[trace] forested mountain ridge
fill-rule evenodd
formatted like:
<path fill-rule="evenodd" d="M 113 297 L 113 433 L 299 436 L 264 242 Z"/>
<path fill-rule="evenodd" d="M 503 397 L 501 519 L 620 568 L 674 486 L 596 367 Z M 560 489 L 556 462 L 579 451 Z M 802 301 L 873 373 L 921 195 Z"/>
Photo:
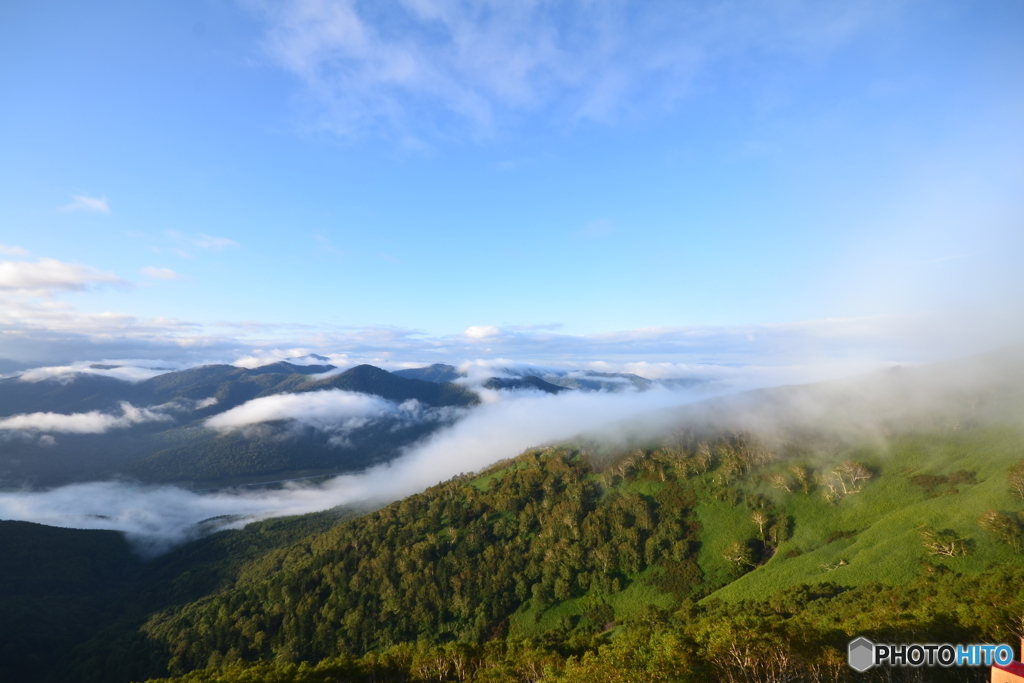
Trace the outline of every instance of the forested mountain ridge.
<path fill-rule="evenodd" d="M 434 382 L 453 382 L 464 377 L 457 368 L 451 365 L 440 363 L 436 363 L 429 366 L 396 370 L 394 374 L 403 377 L 417 379 Z"/>
<path fill-rule="evenodd" d="M 283 394 L 304 394 L 336 390 L 380 397 L 397 405 L 411 400 L 428 409 L 469 408 L 480 403 L 476 393 L 457 381 L 465 377 L 452 366 L 442 364 L 393 372 L 364 364 L 341 371 L 329 364 L 302 365 L 283 361 L 254 368 L 217 364 L 166 372 L 138 382 L 82 372 L 46 378 L 45 372 L 0 379 L 0 421 L 9 420 L 4 426 L 5 447 L 0 453 L 0 487 L 43 487 L 122 476 L 149 483 L 169 483 L 202 489 L 319 476 L 357 470 L 389 460 L 402 449 L 457 419 L 458 412 L 423 412 L 417 420 L 398 420 L 384 414 L 341 436 L 304 423 L 266 422 L 261 429 L 217 430 L 208 428 L 207 419 L 255 401 Z M 493 378 L 482 387 L 494 390 L 528 390 L 556 394 L 570 389 L 588 391 L 650 388 L 651 382 L 633 375 L 594 372 L 535 375 L 540 369 L 506 370 L 514 375 Z M 63 418 L 105 423 L 90 428 L 53 426 Z M 88 369 L 99 372 L 115 367 L 103 365 Z M 51 431 L 33 424 L 48 423 Z"/>
<path fill-rule="evenodd" d="M 426 408 L 463 408 L 475 405 L 480 399 L 462 386 L 404 378 L 367 364 L 329 375 L 334 366 L 302 366 L 283 362 L 252 369 L 223 365 L 212 365 L 165 373 L 137 383 L 83 373 L 71 379 L 28 381 L 17 378 L 0 379 L 0 415 L 42 414 L 44 420 L 71 414 L 84 414 L 94 420 L 129 414 L 123 403 L 151 413 L 134 423 L 122 417 L 124 424 L 100 433 L 60 433 L 41 439 L 35 431 L 10 431 L 0 455 L 0 481 L 8 485 L 53 485 L 126 475 L 145 482 L 172 482 L 201 487 L 357 470 L 388 459 L 400 449 L 451 421 L 439 413 L 435 419 L 401 422 L 385 416 L 355 430 L 341 444 L 329 434 L 315 429 L 264 430 L 260 432 L 220 431 L 206 428 L 205 419 L 257 399 L 280 395 L 336 390 L 376 396 L 397 403 L 414 400 Z"/>
<path fill-rule="evenodd" d="M 153 483 L 168 483 L 205 488 L 317 476 L 361 469 L 392 458 L 397 452 L 457 418 L 457 412 L 424 412 L 419 420 L 397 420 L 382 415 L 340 437 L 313 425 L 268 421 L 261 430 L 209 430 L 207 419 L 258 400 L 285 394 L 306 394 L 335 390 L 379 397 L 397 404 L 415 400 L 423 408 L 470 408 L 480 400 L 468 386 L 451 382 L 465 377 L 452 366 L 442 364 L 392 372 L 364 364 L 341 371 L 329 364 L 302 365 L 283 361 L 254 368 L 209 365 L 167 372 L 137 382 L 89 373 L 109 371 L 116 366 L 96 365 L 75 373 L 51 376 L 37 370 L 23 376 L 0 379 L 0 419 L 6 446 L 0 453 L 0 486 L 50 486 L 122 476 Z M 533 374 L 541 369 L 506 370 L 514 375 L 493 378 L 482 386 L 489 389 L 541 391 L 647 389 L 652 383 L 636 376 L 593 372 L 544 374 L 547 380 Z"/>
<path fill-rule="evenodd" d="M 333 388 L 376 395 L 395 401 L 414 399 L 431 406 L 472 405 L 478 400 L 472 393 L 456 385 L 406 378 L 370 365 L 360 365 L 326 377 L 314 377 L 335 369 L 332 365 L 296 365 L 284 361 L 255 368 L 246 368 L 229 365 L 209 365 L 169 372 L 136 383 L 109 377 L 81 374 L 67 378 L 26 381 L 18 377 L 0 379 L 0 416 L 38 412 L 69 413 L 115 409 L 122 400 L 140 406 L 153 406 L 183 399 L 198 401 L 215 398 L 218 402 L 192 416 L 197 418 L 232 408 L 252 399 L 279 393 L 313 391 Z"/>

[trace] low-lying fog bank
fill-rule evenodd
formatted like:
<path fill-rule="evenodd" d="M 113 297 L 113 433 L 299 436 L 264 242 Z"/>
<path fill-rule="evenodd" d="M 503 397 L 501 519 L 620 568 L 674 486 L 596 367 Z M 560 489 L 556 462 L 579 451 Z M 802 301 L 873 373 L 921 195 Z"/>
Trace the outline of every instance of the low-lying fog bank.
<path fill-rule="evenodd" d="M 912 368 L 894 368 L 845 380 L 756 391 L 697 402 L 695 393 L 658 388 L 644 392 L 547 394 L 526 392 L 493 392 L 483 404 L 469 410 L 464 418 L 405 450 L 396 459 L 357 474 L 339 476 L 320 484 L 288 484 L 276 489 L 228 490 L 202 494 L 170 486 L 154 487 L 122 482 L 98 482 L 72 485 L 39 492 L 20 491 L 0 494 L 0 518 L 79 528 L 123 530 L 143 554 L 156 554 L 208 531 L 242 526 L 254 520 L 313 512 L 356 503 L 380 504 L 395 500 L 462 473 L 473 472 L 534 446 L 579 437 L 598 443 L 607 452 L 665 439 L 681 433 L 752 431 L 769 443 L 779 443 L 797 433 L 826 432 L 840 439 L 884 440 L 893 430 L 969 426 L 974 423 L 996 421 L 1020 424 L 1024 402 L 1024 357 L 1019 348 L 957 362 Z"/>

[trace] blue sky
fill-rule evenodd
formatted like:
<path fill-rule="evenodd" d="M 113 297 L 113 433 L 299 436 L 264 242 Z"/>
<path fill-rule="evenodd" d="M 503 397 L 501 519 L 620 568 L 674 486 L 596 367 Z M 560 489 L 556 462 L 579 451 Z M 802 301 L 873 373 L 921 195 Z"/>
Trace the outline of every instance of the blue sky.
<path fill-rule="evenodd" d="M 700 364 L 794 365 L 815 358 L 902 362 L 950 357 L 1021 340 L 1024 276 L 1024 5 L 1013 2 L 434 2 L 234 2 L 212 0 L 168 3 L 3 3 L 0 14 L 0 357 L 42 361 L 121 357 L 209 360 L 295 348 L 393 362 L 506 358 L 563 363 L 608 361 L 626 369 L 659 362 L 686 370 Z"/>

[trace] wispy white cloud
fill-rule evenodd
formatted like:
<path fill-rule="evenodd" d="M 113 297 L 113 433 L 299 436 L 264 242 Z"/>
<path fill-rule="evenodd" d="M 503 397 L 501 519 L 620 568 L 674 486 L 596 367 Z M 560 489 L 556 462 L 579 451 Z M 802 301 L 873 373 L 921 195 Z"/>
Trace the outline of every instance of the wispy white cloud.
<path fill-rule="evenodd" d="M 228 238 L 212 236 L 202 233 L 198 233 L 192 240 L 192 244 L 196 247 L 202 249 L 216 250 L 218 251 L 227 248 L 239 246 L 237 242 Z"/>
<path fill-rule="evenodd" d="M 334 389 L 320 391 L 279 394 L 253 399 L 241 405 L 207 419 L 205 424 L 209 427 L 221 430 L 233 430 L 244 426 L 274 421 L 295 420 L 321 429 L 356 420 L 359 427 L 371 418 L 378 417 L 395 410 L 395 404 L 377 396 Z"/>
<path fill-rule="evenodd" d="M 495 326 L 471 326 L 465 330 L 463 334 L 467 339 L 478 340 L 486 339 L 495 337 L 499 337 L 502 333 L 501 329 Z"/>
<path fill-rule="evenodd" d="M 45 363 L 69 359 L 108 358 L 141 358 L 157 359 L 159 364 L 231 357 L 240 351 L 240 339 L 212 333 L 196 322 L 164 318 L 141 319 L 127 313 L 114 311 L 84 312 L 67 302 L 43 296 L 48 290 L 12 290 L 6 294 L 0 289 L 0 357 Z M 251 347 L 253 341 L 246 341 L 245 346 Z"/>
<path fill-rule="evenodd" d="M 301 79 L 328 108 L 328 125 L 347 135 L 382 128 L 401 134 L 430 132 L 454 115 L 462 128 L 467 121 L 480 132 L 492 131 L 509 113 L 546 111 L 562 122 L 576 119 L 611 120 L 643 103 L 668 106 L 687 92 L 693 79 L 709 68 L 732 59 L 760 58 L 763 54 L 804 57 L 825 54 L 891 17 L 903 3 L 860 0 L 849 2 L 742 2 L 715 0 L 681 3 L 649 3 L 620 0 L 578 0 L 567 2 L 465 2 L 457 0 L 397 0 L 368 4 L 350 0 L 287 0 L 283 2 L 247 2 L 266 23 L 265 50 L 272 60 Z"/>
<path fill-rule="evenodd" d="M 316 353 L 314 349 L 308 348 L 292 348 L 284 349 L 274 348 L 272 349 L 255 349 L 233 361 L 232 364 L 238 367 L 255 368 L 283 361 L 296 365 L 324 365 L 329 364 L 341 368 L 353 364 L 346 353 Z"/>
<path fill-rule="evenodd" d="M 58 208 L 63 211 L 80 212 L 78 211 L 108 214 L 111 212 L 108 201 L 106 197 L 92 197 L 84 195 L 72 195 L 72 201 Z"/>
<path fill-rule="evenodd" d="M 184 365 L 180 362 L 168 361 L 157 361 L 145 359 L 133 359 L 113 360 L 105 359 L 97 361 L 77 361 L 68 365 L 36 367 L 16 374 L 21 381 L 34 382 L 50 380 L 70 381 L 81 375 L 93 375 L 113 378 L 131 382 L 139 382 L 171 371 L 183 369 Z"/>
<path fill-rule="evenodd" d="M 279 394 L 254 399 L 209 418 L 204 422 L 207 427 L 227 432 L 259 424 L 285 422 L 285 433 L 298 426 L 311 427 L 330 435 L 329 443 L 336 446 L 348 446 L 350 432 L 386 419 L 393 425 L 409 425 L 427 422 L 444 422 L 456 419 L 466 412 L 461 408 L 427 408 L 414 399 L 397 403 L 372 395 L 335 389 L 321 391 Z"/>
<path fill-rule="evenodd" d="M 142 268 L 141 272 L 146 276 L 151 278 L 163 280 L 176 280 L 181 278 L 180 274 L 169 268 L 149 266 Z"/>
<path fill-rule="evenodd" d="M 126 402 L 120 402 L 121 414 L 117 415 L 95 411 L 80 413 L 64 414 L 49 412 L 39 412 L 16 415 L 0 419 L 0 431 L 21 431 L 76 434 L 101 434 L 112 429 L 129 427 L 140 423 L 172 420 L 171 416 L 144 408 L 138 408 Z"/>
<path fill-rule="evenodd" d="M 605 219 L 599 219 L 589 223 L 581 229 L 574 232 L 573 236 L 577 238 L 588 239 L 592 239 L 606 237 L 612 234 L 615 230 L 614 225 L 609 221 Z"/>
<path fill-rule="evenodd" d="M 334 244 L 330 237 L 322 234 L 315 234 L 312 238 L 316 245 L 315 251 L 315 255 L 318 260 L 324 260 L 328 258 L 338 258 L 344 256 L 345 252 Z"/>
<path fill-rule="evenodd" d="M 23 261 L 0 261 L 0 290 L 14 291 L 25 294 L 46 295 L 55 290 L 82 290 L 92 285 L 101 284 L 126 285 L 127 283 L 113 274 L 85 266 L 63 262 L 49 258 L 43 258 L 34 263 Z"/>
<path fill-rule="evenodd" d="M 24 248 L 13 246 L 9 246 L 0 244 L 0 255 L 16 256 L 25 257 L 29 256 L 30 252 Z"/>
<path fill-rule="evenodd" d="M 211 236 L 204 233 L 186 234 L 176 230 L 169 230 L 164 233 L 177 247 L 170 250 L 182 258 L 194 258 L 194 251 L 219 251 L 240 246 L 237 241 L 225 237 Z"/>

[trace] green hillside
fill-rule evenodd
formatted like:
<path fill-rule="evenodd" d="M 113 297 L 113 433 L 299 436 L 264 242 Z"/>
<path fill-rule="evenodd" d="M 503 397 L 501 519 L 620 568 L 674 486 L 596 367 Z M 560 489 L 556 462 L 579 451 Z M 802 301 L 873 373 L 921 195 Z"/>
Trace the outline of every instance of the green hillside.
<path fill-rule="evenodd" d="M 731 437 L 633 453 L 596 469 L 577 451 L 566 448 L 530 453 L 475 477 L 457 479 L 319 535 L 294 552 L 274 554 L 249 566 L 244 580 L 215 596 L 153 615 L 142 630 L 167 649 L 172 673 L 211 663 L 256 680 L 277 680 L 291 662 L 323 662 L 293 680 L 326 680 L 342 672 L 356 680 L 409 675 L 417 658 L 452 658 L 452 643 L 464 643 L 477 668 L 515 668 L 521 657 L 549 657 L 556 663 L 550 679 L 602 678 L 617 667 L 649 669 L 651 661 L 631 662 L 620 644 L 636 638 L 670 639 L 674 672 L 665 680 L 705 680 L 708 670 L 727 671 L 729 664 L 719 639 L 768 628 L 791 647 L 804 647 L 802 667 L 831 667 L 836 681 L 847 675 L 841 650 L 856 634 L 920 633 L 939 639 L 1012 640 L 1013 619 L 1024 607 L 1017 583 L 1023 576 L 1024 501 L 1007 486 L 1010 472 L 1024 461 L 1022 433 L 1008 428 L 976 428 L 895 435 L 884 448 L 845 443 L 832 452 L 804 450 L 810 461 L 784 459 L 750 439 Z M 980 519 L 991 509 L 1014 519 L 1016 537 L 986 529 Z M 948 557 L 933 540 L 952 535 L 964 543 Z M 368 660 L 367 652 L 389 653 L 405 665 Z M 247 667 L 246 660 L 274 662 L 262 675 Z M 240 680 L 209 672 L 190 680 Z M 566 658 L 588 652 L 589 669 Z M 865 479 L 845 480 L 832 472 L 847 469 Z M 516 655 L 507 650 L 522 641 L 533 645 Z M 770 654 L 761 633 L 762 658 Z M 919 606 L 906 596 L 924 595 Z M 417 644 L 404 653 L 398 643 Z"/>
<path fill-rule="evenodd" d="M 843 454 L 866 464 L 874 474 L 859 493 L 844 496 L 833 504 L 826 501 L 820 484 L 808 495 L 786 492 L 767 481 L 745 482 L 748 495 L 760 495 L 770 500 L 777 516 L 790 520 L 794 533 L 768 562 L 714 593 L 723 599 L 767 598 L 790 585 L 828 581 L 846 585 L 859 585 L 875 581 L 892 585 L 907 582 L 919 573 L 923 561 L 961 572 L 979 572 L 992 563 L 1019 559 L 1013 548 L 998 537 L 981 529 L 978 523 L 987 510 L 1007 511 L 1016 516 L 1024 507 L 1007 485 L 1008 470 L 1024 459 L 1024 439 L 1018 430 L 994 427 L 940 434 L 912 434 L 890 439 L 886 449 L 859 448 Z M 931 554 L 922 547 L 922 529 L 928 527 L 942 531 L 951 530 L 967 541 L 967 554 L 960 557 Z M 701 519 L 709 530 L 715 528 L 713 507 L 703 509 Z M 770 473 L 792 478 L 784 465 L 768 469 Z"/>
<path fill-rule="evenodd" d="M 800 627 L 812 657 L 833 657 L 855 633 L 930 629 L 946 639 L 958 634 L 1007 640 L 1021 597 L 1012 586 L 1002 586 L 1001 607 L 982 606 L 965 615 L 959 593 L 994 590 L 1006 576 L 1024 573 L 1024 501 L 1009 489 L 1010 472 L 1024 460 L 1022 432 L 1004 427 L 978 426 L 966 429 L 921 431 L 892 436 L 885 446 L 808 440 L 787 446 L 804 457 L 785 457 L 748 435 L 696 438 L 597 460 L 573 447 L 530 452 L 476 475 L 457 478 L 374 512 L 338 523 L 315 515 L 298 525 L 285 520 L 222 533 L 159 559 L 126 585 L 120 599 L 127 608 L 96 641 L 78 646 L 93 663 L 68 662 L 77 675 L 112 680 L 229 665 L 252 676 L 245 661 L 316 662 L 363 666 L 368 653 L 395 652 L 401 642 L 435 656 L 458 645 L 476 652 L 481 667 L 494 648 L 521 647 L 566 666 L 567 657 L 615 647 L 620 638 L 673 633 L 698 651 L 706 630 L 756 612 L 783 630 Z M 878 596 L 931 590 L 933 606 L 920 615 L 909 604 L 896 622 Z M 1001 511 L 1015 531 L 988 529 L 981 519 L 991 510 Z M 936 539 L 954 539 L 951 557 L 937 552 Z M 708 653 L 700 666 L 714 665 Z"/>

